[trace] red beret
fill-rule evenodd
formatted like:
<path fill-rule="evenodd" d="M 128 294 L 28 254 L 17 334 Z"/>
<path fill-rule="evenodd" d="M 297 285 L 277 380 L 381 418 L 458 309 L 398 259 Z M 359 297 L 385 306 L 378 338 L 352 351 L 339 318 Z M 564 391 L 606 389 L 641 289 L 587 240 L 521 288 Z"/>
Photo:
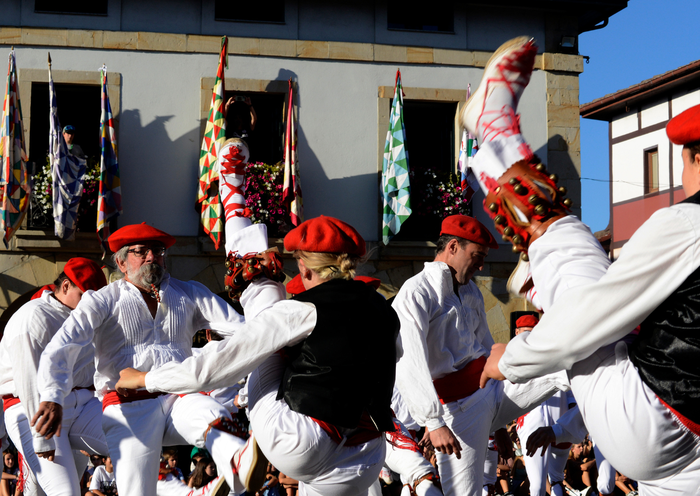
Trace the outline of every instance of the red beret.
<path fill-rule="evenodd" d="M 700 104 L 686 110 L 670 120 L 666 127 L 667 135 L 671 142 L 678 145 L 684 145 L 696 141 L 700 141 Z"/>
<path fill-rule="evenodd" d="M 64 272 L 73 283 L 80 288 L 83 292 L 89 290 L 98 290 L 107 285 L 107 280 L 100 266 L 95 261 L 80 257 L 70 258 L 64 267 Z"/>
<path fill-rule="evenodd" d="M 300 294 L 306 290 L 302 282 L 301 276 L 302 275 L 298 274 L 292 278 L 286 285 L 286 290 L 288 294 L 295 295 Z"/>
<path fill-rule="evenodd" d="M 364 256 L 366 252 L 365 242 L 361 235 L 350 225 L 334 217 L 321 216 L 316 218 L 305 221 L 287 234 L 284 240 L 284 246 L 287 251 L 293 251 L 298 250 L 323 253 L 346 253 L 359 256 Z"/>
<path fill-rule="evenodd" d="M 534 327 L 538 324 L 539 320 L 535 315 L 530 314 L 519 317 L 516 321 L 516 328 L 525 327 Z"/>
<path fill-rule="evenodd" d="M 490 248 L 497 249 L 498 245 L 494 237 L 484 225 L 474 218 L 463 215 L 453 215 L 443 219 L 440 235 L 452 235 L 486 246 Z"/>
<path fill-rule="evenodd" d="M 145 223 L 124 226 L 113 233 L 108 240 L 110 251 L 115 252 L 126 245 L 141 243 L 148 241 L 154 241 L 161 242 L 167 248 L 171 247 L 176 241 L 174 237 L 160 230 L 148 225 Z"/>

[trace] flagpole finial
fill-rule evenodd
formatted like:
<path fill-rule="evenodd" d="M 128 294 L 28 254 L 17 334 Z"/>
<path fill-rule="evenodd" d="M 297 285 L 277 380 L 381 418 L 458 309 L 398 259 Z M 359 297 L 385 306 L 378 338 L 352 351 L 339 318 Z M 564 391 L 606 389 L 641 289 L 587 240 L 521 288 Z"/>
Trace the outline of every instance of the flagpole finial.
<path fill-rule="evenodd" d="M 48 52 L 48 65 L 51 66 L 52 60 L 50 56 L 50 52 Z"/>

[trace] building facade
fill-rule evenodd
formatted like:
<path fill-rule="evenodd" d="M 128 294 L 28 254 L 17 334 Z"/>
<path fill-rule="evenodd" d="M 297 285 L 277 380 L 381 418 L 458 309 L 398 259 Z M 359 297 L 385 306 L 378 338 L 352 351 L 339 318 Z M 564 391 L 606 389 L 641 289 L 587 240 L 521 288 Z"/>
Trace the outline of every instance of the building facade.
<path fill-rule="evenodd" d="M 476 88 L 488 58 L 503 41 L 524 34 L 533 35 L 541 46 L 531 84 L 524 93 L 520 109 L 525 136 L 550 170 L 557 173 L 575 203 L 574 213 L 580 214 L 580 168 L 578 75 L 584 70 L 576 39 L 581 32 L 606 25 L 607 18 L 625 7 L 627 1 L 534 1 L 524 7 L 517 1 L 467 2 L 433 2 L 428 10 L 397 9 L 395 5 L 381 0 L 326 2 L 307 0 L 280 0 L 245 6 L 217 0 L 138 1 L 132 0 L 97 0 L 64 5 L 38 0 L 6 0 L 0 32 L 0 51 L 14 47 L 18 65 L 26 136 L 35 172 L 45 164 L 43 118 L 48 109 L 41 96 L 47 82 L 46 57 L 50 50 L 61 123 L 85 122 L 75 138 L 86 149 L 93 139 L 90 120 L 100 107 L 89 92 L 99 84 L 99 68 L 105 63 L 109 72 L 110 96 L 116 122 L 124 213 L 117 225 L 145 222 L 175 235 L 179 241 L 170 251 L 168 266 L 175 278 L 199 280 L 216 292 L 223 292 L 224 256 L 201 231 L 195 201 L 199 152 L 217 66 L 222 34 L 229 36 L 229 64 L 226 74 L 226 93 L 250 96 L 258 110 L 261 144 L 250 148 L 268 161 L 280 160 L 280 118 L 290 77 L 296 90 L 294 105 L 298 129 L 298 152 L 306 218 L 324 214 L 338 217 L 356 226 L 375 251 L 360 272 L 382 279 L 381 291 L 389 297 L 434 254 L 434 230 L 415 229 L 410 238 L 381 245 L 381 205 L 379 181 L 396 71 L 400 67 L 405 93 L 409 168 L 432 159 L 442 171 L 454 172 L 461 134 L 458 117 L 469 84 Z M 53 281 L 68 258 L 75 255 L 99 257 L 100 249 L 94 232 L 81 232 L 72 243 L 55 239 L 51 229 L 39 229 L 29 223 L 0 254 L 0 310 L 16 305 L 36 287 Z M 526 310 L 526 302 L 509 297 L 504 286 L 517 258 L 507 243 L 489 255 L 487 267 L 476 279 L 485 297 L 489 323 L 497 340 L 508 340 L 510 310 Z M 474 215 L 486 222 L 480 193 L 474 200 Z M 288 273 L 292 276 L 296 266 L 288 263 Z"/>
<path fill-rule="evenodd" d="M 637 229 L 657 210 L 677 203 L 685 199 L 681 178 L 683 167 L 681 153 L 682 147 L 671 143 L 668 139 L 665 130 L 669 120 L 690 107 L 700 104 L 700 60 L 606 96 L 581 106 L 581 117 L 606 121 L 609 125 L 610 183 L 610 213 L 611 255 L 615 259 L 621 248 Z"/>

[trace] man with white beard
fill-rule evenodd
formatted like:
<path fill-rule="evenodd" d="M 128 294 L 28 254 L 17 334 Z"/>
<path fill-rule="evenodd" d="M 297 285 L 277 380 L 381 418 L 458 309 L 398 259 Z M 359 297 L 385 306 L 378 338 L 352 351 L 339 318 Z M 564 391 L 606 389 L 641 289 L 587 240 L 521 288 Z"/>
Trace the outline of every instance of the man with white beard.
<path fill-rule="evenodd" d="M 161 446 L 189 444 L 207 448 L 227 482 L 240 492 L 241 480 L 245 486 L 248 474 L 238 472 L 235 483 L 230 462 L 233 454 L 244 448 L 244 441 L 228 433 L 230 415 L 224 407 L 209 396 L 198 394 L 180 396 L 139 390 L 125 395 L 118 394 L 115 386 L 121 369 L 128 367 L 149 370 L 170 362 L 181 362 L 192 354 L 192 337 L 200 329 L 213 329 L 223 336 L 230 336 L 244 320 L 234 309 L 199 283 L 178 281 L 166 273 L 165 251 L 175 243 L 175 238 L 164 232 L 144 224 L 124 226 L 110 236 L 109 242 L 116 264 L 126 277 L 98 291 L 87 294 L 46 348 L 40 362 L 38 383 L 41 405 L 33 420 L 39 433 L 50 437 L 59 429 L 63 399 L 70 390 L 72 381 L 72 365 L 82 348 L 94 344 L 96 365 L 95 384 L 97 394 L 103 403 L 103 426 L 120 493 L 134 496 L 155 494 Z"/>

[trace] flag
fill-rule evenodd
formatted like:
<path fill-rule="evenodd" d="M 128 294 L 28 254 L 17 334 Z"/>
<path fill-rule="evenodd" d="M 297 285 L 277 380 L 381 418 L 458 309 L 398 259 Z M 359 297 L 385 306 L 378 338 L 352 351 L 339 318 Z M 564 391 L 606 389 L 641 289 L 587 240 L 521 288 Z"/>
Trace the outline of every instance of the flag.
<path fill-rule="evenodd" d="M 474 194 L 478 189 L 478 182 L 471 168 L 471 164 L 474 156 L 478 150 L 478 146 L 476 138 L 464 128 L 463 130 L 458 165 L 461 175 L 461 186 L 463 198 L 468 202 L 470 202 Z M 470 97 L 470 85 L 468 85 L 467 94 L 467 102 Z"/>
<path fill-rule="evenodd" d="M 287 109 L 287 117 L 285 139 L 285 162 L 284 175 L 283 200 L 288 206 L 292 224 L 297 227 L 303 220 L 303 202 L 297 158 L 297 149 L 296 126 L 294 118 L 293 95 L 293 87 L 291 77 L 288 82 L 289 84 L 289 93 Z"/>
<path fill-rule="evenodd" d="M 397 70 L 395 89 L 384 153 L 382 174 L 383 218 L 382 233 L 384 245 L 389 243 L 390 239 L 398 233 L 402 224 L 410 215 L 412 211 L 410 207 L 410 183 L 409 178 L 408 155 L 404 145 L 406 137 L 403 116 L 403 95 L 400 70 Z"/>
<path fill-rule="evenodd" d="M 25 147 L 20 99 L 14 49 L 12 49 L 9 56 L 8 74 L 3 109 L 2 126 L 0 130 L 0 158 L 1 162 L 0 181 L 0 227 L 3 231 L 3 238 L 5 245 L 9 248 L 9 241 L 19 227 L 27 211 L 31 196 L 31 187 L 26 164 L 27 158 Z"/>
<path fill-rule="evenodd" d="M 52 183 L 54 218 L 54 231 L 57 237 L 64 239 L 72 239 L 76 229 L 78 210 L 83 191 L 83 186 L 86 168 L 86 160 L 77 157 L 68 152 L 67 145 L 64 138 L 57 111 L 57 100 L 52 75 L 50 54 L 48 61 L 50 113 L 49 156 L 52 173 Z"/>
<path fill-rule="evenodd" d="M 106 241 L 110 234 L 109 222 L 123 213 L 121 202 L 121 191 L 116 138 L 107 85 L 107 70 L 105 65 L 101 69 L 102 88 L 101 97 L 101 115 L 100 128 L 101 150 L 101 162 L 97 214 L 97 232 L 106 253 Z"/>
<path fill-rule="evenodd" d="M 212 95 L 211 105 L 200 152 L 199 167 L 199 185 L 197 199 L 197 203 L 201 205 L 201 222 L 204 230 L 214 242 L 215 250 L 219 249 L 224 229 L 222 218 L 223 209 L 219 193 L 218 183 L 219 179 L 219 153 L 226 140 L 225 103 L 225 66 L 227 69 L 227 48 L 228 38 L 224 36 L 221 43 L 221 49 L 217 73 Z"/>

